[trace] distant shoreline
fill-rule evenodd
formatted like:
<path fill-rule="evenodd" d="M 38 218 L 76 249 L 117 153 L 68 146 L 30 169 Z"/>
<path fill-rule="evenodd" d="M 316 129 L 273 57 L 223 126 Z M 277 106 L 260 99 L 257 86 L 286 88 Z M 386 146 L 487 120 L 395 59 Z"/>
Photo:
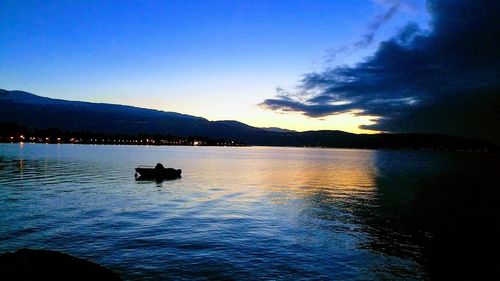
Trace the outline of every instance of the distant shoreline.
<path fill-rule="evenodd" d="M 354 150 L 378 150 L 401 151 L 430 152 L 446 152 L 469 153 L 496 153 L 499 151 L 498 147 L 494 147 L 487 149 L 472 148 L 470 149 L 459 149 L 437 148 L 406 148 L 380 147 L 376 148 L 372 147 L 333 147 L 311 146 L 302 146 L 258 145 L 201 145 L 179 144 L 146 144 L 124 143 L 92 143 L 52 142 L 6 142 L 0 140 L 0 144 L 19 144 L 56 145 L 79 145 L 102 146 L 132 146 L 155 147 L 217 147 L 240 148 L 270 147 L 271 148 L 297 148 L 320 149 L 331 149 Z"/>
<path fill-rule="evenodd" d="M 318 131 L 287 133 L 270 133 L 263 137 L 257 134 L 252 136 L 242 135 L 237 135 L 232 138 L 216 137 L 212 138 L 202 135 L 147 134 L 143 133 L 133 134 L 124 134 L 102 133 L 90 131 L 72 131 L 55 128 L 43 129 L 31 128 L 12 123 L 0 123 L 0 143 L 58 143 L 81 144 L 116 145 L 189 146 L 209 146 L 236 147 L 255 146 L 288 147 L 334 148 L 357 149 L 407 150 L 424 151 L 446 151 L 469 152 L 491 152 L 498 151 L 498 147 L 486 141 L 453 136 L 434 134 L 355 134 L 333 131 Z"/>

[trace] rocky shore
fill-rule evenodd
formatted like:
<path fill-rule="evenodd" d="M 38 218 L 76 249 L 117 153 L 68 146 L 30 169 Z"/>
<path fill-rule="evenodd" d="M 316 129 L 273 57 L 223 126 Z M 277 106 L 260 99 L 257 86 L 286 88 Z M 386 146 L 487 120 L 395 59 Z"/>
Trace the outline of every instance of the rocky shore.
<path fill-rule="evenodd" d="M 102 266 L 92 262 L 55 251 L 45 250 L 21 249 L 11 253 L 5 253 L 0 255 L 0 280 L 21 280 L 25 281 L 36 280 L 108 280 L 112 281 L 117 280 L 122 280 L 116 273 Z"/>

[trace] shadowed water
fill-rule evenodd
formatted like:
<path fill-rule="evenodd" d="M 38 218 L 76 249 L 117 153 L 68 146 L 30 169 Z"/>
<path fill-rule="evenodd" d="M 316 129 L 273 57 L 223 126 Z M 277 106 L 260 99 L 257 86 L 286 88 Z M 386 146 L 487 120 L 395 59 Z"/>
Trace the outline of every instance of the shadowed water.
<path fill-rule="evenodd" d="M 486 278 L 498 273 L 495 262 L 486 255 L 498 251 L 499 193 L 499 160 L 495 154 L 449 153 L 328 149 L 251 147 L 247 148 L 111 146 L 22 144 L 0 144 L 0 253 L 25 247 L 57 250 L 97 262 L 116 271 L 125 279 L 158 280 L 181 279 L 249 279 L 378 280 L 397 279 L 415 280 L 466 277 Z M 183 170 L 182 179 L 162 182 L 135 182 L 133 168 L 140 164 L 153 165 L 157 162 Z"/>

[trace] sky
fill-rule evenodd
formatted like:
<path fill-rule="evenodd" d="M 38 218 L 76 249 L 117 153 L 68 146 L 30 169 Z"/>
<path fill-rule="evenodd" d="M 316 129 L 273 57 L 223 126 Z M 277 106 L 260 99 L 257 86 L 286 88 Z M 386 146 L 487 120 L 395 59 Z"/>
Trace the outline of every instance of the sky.
<path fill-rule="evenodd" d="M 411 23 L 425 32 L 430 29 L 431 14 L 425 1 L 413 0 L 277 1 L 90 1 L 0 1 L 0 89 L 21 90 L 44 96 L 63 99 L 125 104 L 189 114 L 213 120 L 237 120 L 257 127 L 278 127 L 302 131 L 322 129 L 341 130 L 353 132 L 378 132 L 386 129 L 377 125 L 379 111 L 361 113 L 359 108 L 323 114 L 312 114 L 307 110 L 297 110 L 278 106 L 270 101 L 288 100 L 292 96 L 300 102 L 304 100 L 304 85 L 312 74 L 324 74 L 333 69 L 353 67 L 377 54 L 382 43 L 400 34 Z"/>

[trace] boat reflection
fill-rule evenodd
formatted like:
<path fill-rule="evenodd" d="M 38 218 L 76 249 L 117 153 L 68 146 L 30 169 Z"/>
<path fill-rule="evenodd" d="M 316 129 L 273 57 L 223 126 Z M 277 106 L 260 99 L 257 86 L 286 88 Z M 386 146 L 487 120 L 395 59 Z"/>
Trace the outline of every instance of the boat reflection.
<path fill-rule="evenodd" d="M 159 184 L 164 183 L 162 182 L 167 182 L 179 180 L 181 179 L 181 177 L 169 178 L 157 178 L 151 177 L 137 176 L 139 177 L 135 177 L 135 181 L 140 183 L 144 183 L 153 182 Z"/>

